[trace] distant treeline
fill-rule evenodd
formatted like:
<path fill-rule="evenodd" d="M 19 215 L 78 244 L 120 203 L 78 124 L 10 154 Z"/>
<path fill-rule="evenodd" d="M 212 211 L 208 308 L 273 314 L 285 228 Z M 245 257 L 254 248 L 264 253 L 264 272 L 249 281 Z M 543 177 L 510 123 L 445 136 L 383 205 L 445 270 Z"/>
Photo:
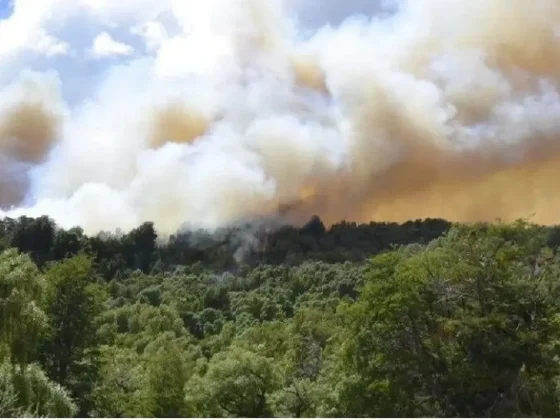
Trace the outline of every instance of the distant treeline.
<path fill-rule="evenodd" d="M 312 260 L 333 263 L 350 261 L 357 262 L 395 246 L 413 243 L 426 244 L 448 231 L 452 224 L 444 220 L 434 219 L 410 221 L 402 224 L 378 222 L 360 224 L 342 221 L 327 229 L 319 217 L 315 216 L 302 227 L 286 226 L 272 229 L 264 224 L 259 225 L 248 223 L 210 232 L 202 230 L 179 232 L 159 242 L 153 223 L 148 222 L 125 234 L 102 233 L 95 236 L 88 236 L 78 227 L 67 230 L 61 229 L 49 217 L 6 219 L 0 221 L 0 250 L 14 247 L 29 255 L 40 268 L 50 261 L 56 261 L 83 252 L 94 257 L 98 270 L 107 279 L 132 271 L 139 270 L 146 273 L 155 270 L 159 272 L 172 270 L 176 267 L 198 263 L 216 271 L 233 270 L 241 265 L 278 264 L 296 265 L 307 260 Z"/>

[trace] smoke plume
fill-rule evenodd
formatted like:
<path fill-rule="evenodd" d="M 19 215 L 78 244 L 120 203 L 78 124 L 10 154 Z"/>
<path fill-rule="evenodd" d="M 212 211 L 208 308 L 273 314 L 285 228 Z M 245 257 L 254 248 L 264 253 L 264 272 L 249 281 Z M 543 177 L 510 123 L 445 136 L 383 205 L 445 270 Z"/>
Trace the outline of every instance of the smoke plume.
<path fill-rule="evenodd" d="M 115 67 L 88 100 L 66 111 L 52 76 L 36 75 L 17 81 L 0 96 L 0 152 L 3 160 L 0 199 L 5 215 L 49 215 L 64 227 L 80 225 L 88 232 L 133 228 L 143 221 L 154 221 L 159 232 L 170 233 L 185 225 L 211 229 L 249 219 L 281 214 L 296 224 L 318 213 L 328 224 L 343 219 L 360 221 L 441 217 L 454 221 L 530 218 L 536 222 L 550 224 L 560 222 L 560 197 L 555 192 L 560 173 L 560 3 L 556 0 L 412 0 L 399 2 L 396 12 L 383 18 L 350 17 L 338 26 L 325 26 L 308 35 L 279 0 L 230 0 L 198 9 L 183 26 L 191 28 L 174 41 L 180 54 L 165 54 Z"/>

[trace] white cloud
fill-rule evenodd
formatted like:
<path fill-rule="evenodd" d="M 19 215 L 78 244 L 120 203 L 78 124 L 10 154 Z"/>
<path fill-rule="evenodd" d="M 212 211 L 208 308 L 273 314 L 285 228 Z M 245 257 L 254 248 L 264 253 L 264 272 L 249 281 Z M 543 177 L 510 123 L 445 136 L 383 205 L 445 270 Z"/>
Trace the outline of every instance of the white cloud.
<path fill-rule="evenodd" d="M 213 68 L 222 73 L 223 66 L 236 65 L 228 61 L 238 48 L 250 49 L 253 27 L 247 20 L 247 13 L 238 13 L 251 3 L 253 12 L 263 15 L 258 9 L 276 6 L 283 3 L 291 13 L 301 16 L 303 25 L 308 23 L 304 15 L 313 12 L 322 15 L 316 19 L 328 20 L 325 14 L 334 13 L 330 7 L 315 7 L 315 2 L 304 0 L 263 0 L 118 0 L 13 0 L 11 14 L 0 21 L 0 86 L 13 80 L 21 68 L 33 68 L 39 71 L 56 70 L 63 76 L 64 82 L 62 86 L 64 97 L 72 101 L 84 99 L 91 94 L 91 88 L 99 81 L 106 70 L 132 55 L 140 60 L 145 53 L 154 59 L 152 71 L 158 75 L 172 77 L 206 72 Z M 352 12 L 359 8 L 358 3 L 379 2 L 383 0 L 346 0 Z M 97 59 L 95 66 L 84 66 L 83 59 Z M 260 26 L 273 28 L 272 23 L 261 21 Z M 113 57 L 113 60 L 100 60 L 104 57 Z M 328 4 L 337 0 L 321 0 Z M 337 9 L 335 14 L 345 13 Z"/>
<path fill-rule="evenodd" d="M 162 44 L 165 41 L 170 37 L 166 29 L 161 22 L 157 21 L 150 21 L 134 26 L 131 30 L 131 34 L 140 36 L 145 39 L 146 49 L 151 52 L 158 49 Z"/>
<path fill-rule="evenodd" d="M 13 12 L 9 17 L 0 21 L 0 58 L 6 58 L 13 57 L 25 51 L 32 51 L 49 55 L 54 55 L 68 51 L 64 43 L 47 33 L 42 26 L 46 17 L 53 6 L 53 2 L 47 0 L 43 2 L 32 3 L 28 0 L 20 0 L 15 2 Z"/>
<path fill-rule="evenodd" d="M 156 74 L 163 77 L 179 77 L 190 74 L 206 74 L 220 68 L 219 63 L 223 63 L 225 59 L 232 56 L 232 48 L 231 44 L 227 38 L 206 33 L 177 36 L 164 41 L 157 52 L 154 69 Z M 231 66 L 232 63 L 225 64 Z"/>
<path fill-rule="evenodd" d="M 36 52 L 44 55 L 48 57 L 51 57 L 68 54 L 70 50 L 70 46 L 68 42 L 63 41 L 49 34 L 41 30 L 36 33 L 35 42 L 30 46 L 32 50 Z"/>
<path fill-rule="evenodd" d="M 374 16 L 382 10 L 383 6 L 390 5 L 395 2 L 392 0 L 323 0 L 318 1 L 290 0 L 283 0 L 286 8 L 297 15 L 301 24 L 311 28 L 318 28 L 326 24 L 338 25 L 348 17 L 358 15 Z"/>
<path fill-rule="evenodd" d="M 113 0 L 77 0 L 82 4 L 87 8 L 89 14 L 91 14 L 102 21 L 106 24 L 110 23 L 118 25 L 133 25 L 143 21 L 155 20 L 159 14 L 170 9 L 173 0 L 121 0 L 117 1 Z M 61 0 L 65 2 L 71 2 L 76 0 Z M 185 0 L 189 2 L 194 0 Z"/>
<path fill-rule="evenodd" d="M 133 54 L 134 48 L 128 44 L 117 41 L 112 38 L 110 34 L 106 32 L 102 32 L 94 39 L 91 51 L 94 56 L 98 58 L 113 56 L 127 56 Z"/>

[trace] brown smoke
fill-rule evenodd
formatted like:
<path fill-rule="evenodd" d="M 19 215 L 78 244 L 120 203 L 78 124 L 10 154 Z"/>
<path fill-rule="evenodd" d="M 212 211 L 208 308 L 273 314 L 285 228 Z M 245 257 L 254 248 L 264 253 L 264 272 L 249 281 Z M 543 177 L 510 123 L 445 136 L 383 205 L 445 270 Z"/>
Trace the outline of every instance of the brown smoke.
<path fill-rule="evenodd" d="M 203 135 L 207 129 L 209 122 L 205 116 L 196 110 L 188 109 L 181 104 L 171 103 L 159 110 L 154 117 L 153 122 L 153 130 L 150 139 L 150 145 L 155 148 L 159 148 L 168 142 L 177 143 L 191 143 L 199 137 Z"/>
<path fill-rule="evenodd" d="M 422 218 L 443 218 L 451 221 L 464 222 L 487 221 L 514 221 L 521 218 L 545 225 L 558 224 L 560 220 L 560 199 L 557 182 L 560 177 L 560 145 L 556 139 L 534 139 L 538 145 L 529 150 L 517 150 L 517 154 L 522 156 L 521 160 L 509 163 L 502 158 L 504 154 L 516 152 L 515 148 L 496 150 L 488 149 L 474 153 L 460 153 L 444 152 L 427 148 L 416 155 L 391 167 L 369 179 L 366 186 L 359 188 L 359 180 L 351 175 L 331 181 L 330 185 L 308 186 L 301 192 L 300 199 L 283 208 L 282 212 L 298 224 L 307 221 L 310 214 L 320 214 L 328 225 L 343 220 L 366 222 L 374 220 L 402 222 Z"/>
<path fill-rule="evenodd" d="M 556 179 L 560 176 L 560 153 L 549 158 L 532 162 L 526 162 L 503 169 L 498 165 L 491 171 L 478 174 L 463 167 L 463 172 L 453 172 L 439 173 L 433 168 L 414 167 L 402 168 L 402 172 L 391 180 L 394 188 L 392 192 L 384 191 L 379 193 L 379 198 L 365 207 L 357 218 L 363 220 L 390 220 L 401 221 L 418 218 L 433 217 L 441 217 L 453 221 L 494 221 L 498 219 L 509 221 L 523 218 L 544 224 L 557 224 L 560 220 L 560 200 L 557 193 Z M 400 189 L 397 185 L 399 180 L 403 181 Z M 408 177 L 408 181 L 401 178 Z M 415 177 L 416 181 L 410 182 Z"/>
<path fill-rule="evenodd" d="M 448 126 L 461 127 L 478 123 L 499 128 L 497 136 L 486 143 L 485 138 L 473 151 L 460 151 L 450 145 L 455 133 L 442 131 L 438 125 L 424 119 L 426 113 L 414 103 L 418 93 L 411 89 L 407 98 L 396 97 L 390 87 L 379 83 L 373 73 L 370 78 L 361 79 L 365 105 L 356 113 L 351 113 L 355 143 L 350 171 L 309 188 L 285 210 L 295 221 L 303 221 L 312 213 L 321 214 L 329 224 L 344 219 L 366 222 L 372 220 L 402 221 L 416 218 L 439 217 L 454 221 L 489 221 L 527 218 L 537 223 L 550 224 L 560 223 L 560 199 L 557 193 L 556 181 L 560 176 L 560 133 L 550 133 L 546 107 L 540 108 L 541 118 L 536 122 L 521 114 L 526 123 L 521 125 L 513 112 L 529 108 L 531 100 L 520 102 L 501 122 L 492 122 L 492 112 L 501 104 L 495 90 L 498 83 L 480 87 L 475 84 L 478 74 L 450 74 L 451 80 L 462 82 L 471 80 L 472 87 L 449 84 L 440 85 L 455 108 L 455 115 Z M 443 53 L 479 50 L 484 52 L 484 65 L 508 83 L 516 98 L 530 98 L 544 78 L 556 89 L 560 80 L 560 44 L 556 27 L 560 13 L 560 5 L 556 2 L 545 0 L 535 2 L 496 0 L 485 2 L 472 1 L 472 7 L 454 1 L 445 8 L 436 11 L 437 0 L 428 0 L 421 5 L 409 1 L 416 12 L 424 7 L 426 15 L 439 20 L 431 22 L 436 29 L 433 35 L 410 40 L 409 53 L 400 57 L 400 66 L 410 74 L 429 79 L 433 57 Z M 443 36 L 436 31 L 459 17 L 456 32 Z M 448 9 L 461 11 L 464 16 L 446 15 Z M 523 134 L 509 128 L 518 124 Z M 379 148 L 378 138 L 388 139 Z M 509 147 L 510 137 L 519 138 Z M 399 157 L 395 160 L 391 149 L 396 150 Z M 310 189 L 316 192 L 309 196 Z"/>
<path fill-rule="evenodd" d="M 59 128 L 60 121 L 59 117 L 48 109 L 46 105 L 40 102 L 29 101 L 20 103 L 8 110 L 8 112 L 0 117 L 0 150 L 4 153 L 20 161 L 32 163 L 37 163 L 43 160 L 56 138 Z"/>
<path fill-rule="evenodd" d="M 44 160 L 57 136 L 60 122 L 59 116 L 49 110 L 43 102 L 30 100 L 18 103 L 4 114 L 0 116 L 0 153 L 4 160 L 0 169 L 0 206 L 5 207 L 19 204 L 25 196 L 29 181 L 22 171 L 22 165 L 36 165 Z"/>
<path fill-rule="evenodd" d="M 325 79 L 325 75 L 323 71 L 313 59 L 308 57 L 295 57 L 292 61 L 293 70 L 295 75 L 296 85 L 324 93 L 328 93 Z"/>

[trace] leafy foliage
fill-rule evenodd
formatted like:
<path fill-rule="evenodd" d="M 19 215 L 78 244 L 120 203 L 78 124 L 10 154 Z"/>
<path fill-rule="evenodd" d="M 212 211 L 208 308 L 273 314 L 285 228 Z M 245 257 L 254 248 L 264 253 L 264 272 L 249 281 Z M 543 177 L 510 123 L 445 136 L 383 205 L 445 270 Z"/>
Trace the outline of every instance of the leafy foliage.
<path fill-rule="evenodd" d="M 40 272 L 27 255 L 19 254 L 14 248 L 4 251 L 0 256 L 0 330 L 2 349 L 2 354 L 9 357 L 13 362 L 24 364 L 32 358 L 41 337 L 47 326 L 47 318 L 42 306 L 43 301 L 46 290 L 46 283 Z"/>
<path fill-rule="evenodd" d="M 77 411 L 77 407 L 69 396 L 66 390 L 59 385 L 49 380 L 43 371 L 36 364 L 28 365 L 24 368 L 5 362 L 0 366 L 0 416 L 5 417 L 72 417 Z"/>
<path fill-rule="evenodd" d="M 526 223 L 453 225 L 441 220 L 360 224 L 343 222 L 328 228 L 316 217 L 300 228 L 285 226 L 269 230 L 265 224 L 235 226 L 212 233 L 200 231 L 181 232 L 169 238 L 159 238 L 149 222 L 127 234 L 87 236 L 79 229 L 60 230 L 48 218 L 0 220 L 0 316 L 0 414 L 7 416 L 198 417 L 403 417 L 408 416 L 485 417 L 554 417 L 560 415 L 560 279 L 559 229 L 531 225 Z"/>

